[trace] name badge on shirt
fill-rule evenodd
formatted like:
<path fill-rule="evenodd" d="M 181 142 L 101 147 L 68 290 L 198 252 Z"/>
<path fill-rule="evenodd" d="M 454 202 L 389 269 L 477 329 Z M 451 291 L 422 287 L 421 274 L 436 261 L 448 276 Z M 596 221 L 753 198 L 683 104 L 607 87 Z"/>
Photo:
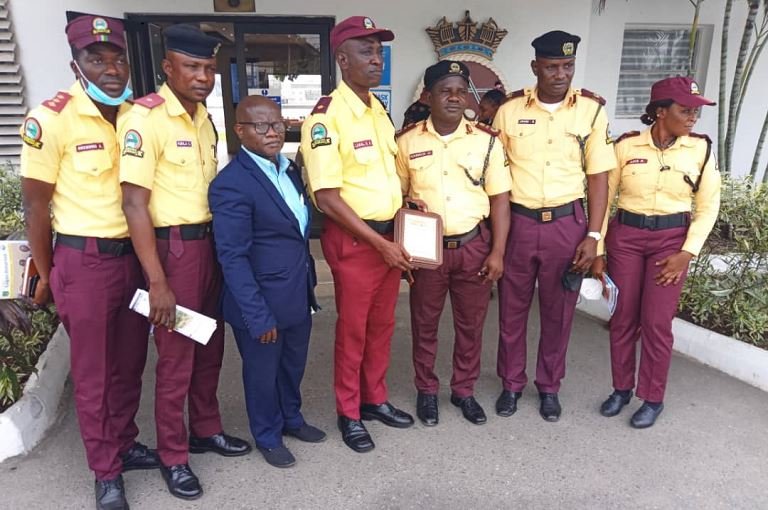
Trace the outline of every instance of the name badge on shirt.
<path fill-rule="evenodd" d="M 534 119 L 519 119 L 517 124 L 531 125 L 536 124 L 536 120 Z"/>
<path fill-rule="evenodd" d="M 353 145 L 354 149 L 357 150 L 363 148 L 369 147 L 373 147 L 373 143 L 372 140 L 368 139 L 369 140 L 365 140 L 354 142 Z"/>
<path fill-rule="evenodd" d="M 427 150 L 429 151 L 424 151 L 410 154 L 408 159 L 412 160 L 423 157 L 429 156 L 433 154 L 433 150 Z"/>
<path fill-rule="evenodd" d="M 631 159 L 626 162 L 626 165 L 639 164 L 644 164 L 648 163 L 648 160 L 644 158 L 633 158 L 635 159 Z"/>
<path fill-rule="evenodd" d="M 83 152 L 97 150 L 104 150 L 104 145 L 100 142 L 94 142 L 92 143 L 81 144 L 76 146 L 76 152 Z"/>
<path fill-rule="evenodd" d="M 193 145 L 192 141 L 188 140 L 178 140 L 176 143 L 177 147 L 192 147 Z"/>

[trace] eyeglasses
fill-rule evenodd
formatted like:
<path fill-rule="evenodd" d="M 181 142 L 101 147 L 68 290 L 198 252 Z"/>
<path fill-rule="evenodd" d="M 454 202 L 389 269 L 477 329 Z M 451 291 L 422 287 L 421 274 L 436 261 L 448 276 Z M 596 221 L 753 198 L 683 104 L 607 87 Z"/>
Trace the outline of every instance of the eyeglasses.
<path fill-rule="evenodd" d="M 264 135 L 268 133 L 270 126 L 274 132 L 278 134 L 283 134 L 286 130 L 287 126 L 285 120 L 280 121 L 272 122 L 244 122 L 246 121 L 237 122 L 237 124 L 246 125 L 252 125 L 257 134 Z"/>

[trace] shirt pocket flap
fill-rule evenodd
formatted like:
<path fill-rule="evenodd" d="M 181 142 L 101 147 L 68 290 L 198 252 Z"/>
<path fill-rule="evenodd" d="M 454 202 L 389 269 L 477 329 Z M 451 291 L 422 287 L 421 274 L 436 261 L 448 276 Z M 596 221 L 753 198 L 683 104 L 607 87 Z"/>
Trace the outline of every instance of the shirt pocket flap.
<path fill-rule="evenodd" d="M 73 168 L 78 172 L 86 174 L 95 177 L 113 168 L 113 161 L 108 152 L 104 149 L 87 150 L 76 152 L 73 157 Z"/>
<path fill-rule="evenodd" d="M 164 156 L 167 161 L 172 164 L 183 167 L 187 167 L 195 162 L 195 158 L 192 149 L 188 149 L 173 147 L 166 150 Z"/>
<path fill-rule="evenodd" d="M 419 172 L 427 169 L 433 165 L 435 161 L 435 159 L 432 151 L 422 151 L 409 154 L 409 169 Z"/>

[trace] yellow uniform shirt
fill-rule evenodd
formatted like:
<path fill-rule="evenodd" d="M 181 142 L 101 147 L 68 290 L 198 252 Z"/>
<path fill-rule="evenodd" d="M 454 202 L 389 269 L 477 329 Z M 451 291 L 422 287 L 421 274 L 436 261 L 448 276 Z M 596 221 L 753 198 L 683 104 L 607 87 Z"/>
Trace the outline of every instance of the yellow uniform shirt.
<path fill-rule="evenodd" d="M 55 185 L 51 204 L 53 216 L 52 226 L 55 231 L 64 234 L 105 238 L 128 238 L 128 227 L 121 208 L 121 192 L 118 179 L 119 152 L 115 128 L 104 118 L 78 81 L 66 92 L 61 92 L 55 97 L 30 112 L 21 130 L 21 135 L 24 142 L 21 157 L 21 175 L 26 178 L 34 179 Z M 127 107 L 121 108 L 119 115 L 123 115 Z"/>
<path fill-rule="evenodd" d="M 204 223 L 212 220 L 207 198 L 208 187 L 216 174 L 217 167 L 215 130 L 204 106 L 199 103 L 193 120 L 189 115 L 169 87 L 164 84 L 158 93 L 139 100 L 123 118 L 118 127 L 121 151 L 120 182 L 127 182 L 152 190 L 149 208 L 155 227 Z"/>
<path fill-rule="evenodd" d="M 430 117 L 401 133 L 397 138 L 398 154 L 396 161 L 403 194 L 425 201 L 430 211 L 442 216 L 445 235 L 459 235 L 472 230 L 480 221 L 489 216 L 490 206 L 489 196 L 497 195 L 511 190 L 511 179 L 500 140 L 489 132 L 488 128 L 477 127 L 463 119 L 454 133 L 443 139 L 435 130 Z M 484 184 L 479 183 L 482 176 L 486 155 L 489 155 Z M 494 143 L 489 154 L 490 138 L 494 138 Z M 473 178 L 477 186 L 466 174 Z"/>
<path fill-rule="evenodd" d="M 510 164 L 512 179 L 511 201 L 532 209 L 559 206 L 584 197 L 584 174 L 595 174 L 609 171 L 617 166 L 602 99 L 588 91 L 571 89 L 560 106 L 553 112 L 547 111 L 538 100 L 535 89 L 525 89 L 508 95 L 508 100 L 498 109 L 493 126 L 499 130 Z M 582 154 L 581 143 L 585 147 Z"/>
<path fill-rule="evenodd" d="M 609 204 L 618 195 L 618 208 L 642 215 L 665 215 L 692 211 L 692 205 L 695 201 L 695 211 L 682 249 L 697 256 L 716 221 L 719 210 L 721 181 L 714 156 L 710 156 L 704 168 L 698 191 L 694 193 L 691 185 L 686 182 L 686 175 L 692 183 L 696 184 L 707 154 L 707 143 L 705 139 L 693 136 L 680 137 L 671 147 L 663 151 L 654 146 L 650 128 L 641 133 L 623 137 L 617 143 L 615 149 L 619 166 L 609 174 Z M 603 234 L 607 228 L 608 212 L 603 228 Z M 603 252 L 602 242 L 597 251 Z"/>
<path fill-rule="evenodd" d="M 301 150 L 307 172 L 309 190 L 313 194 L 317 190 L 339 188 L 342 199 L 363 219 L 383 221 L 392 219 L 403 203 L 395 167 L 395 155 L 397 151 L 394 128 L 385 110 L 378 100 L 371 95 L 369 108 L 343 81 L 329 96 L 321 98 L 313 112 L 302 124 Z"/>

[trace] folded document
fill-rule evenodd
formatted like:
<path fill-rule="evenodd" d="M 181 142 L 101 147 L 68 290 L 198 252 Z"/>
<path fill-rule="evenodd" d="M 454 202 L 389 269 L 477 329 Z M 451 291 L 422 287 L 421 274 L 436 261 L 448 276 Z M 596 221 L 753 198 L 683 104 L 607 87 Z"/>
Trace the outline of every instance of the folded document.
<path fill-rule="evenodd" d="M 217 323 L 214 319 L 184 307 L 176 305 L 176 320 L 173 330 L 201 344 L 206 345 L 217 327 Z M 131 301 L 129 308 L 146 317 L 149 315 L 149 296 L 148 292 L 138 288 Z"/>

